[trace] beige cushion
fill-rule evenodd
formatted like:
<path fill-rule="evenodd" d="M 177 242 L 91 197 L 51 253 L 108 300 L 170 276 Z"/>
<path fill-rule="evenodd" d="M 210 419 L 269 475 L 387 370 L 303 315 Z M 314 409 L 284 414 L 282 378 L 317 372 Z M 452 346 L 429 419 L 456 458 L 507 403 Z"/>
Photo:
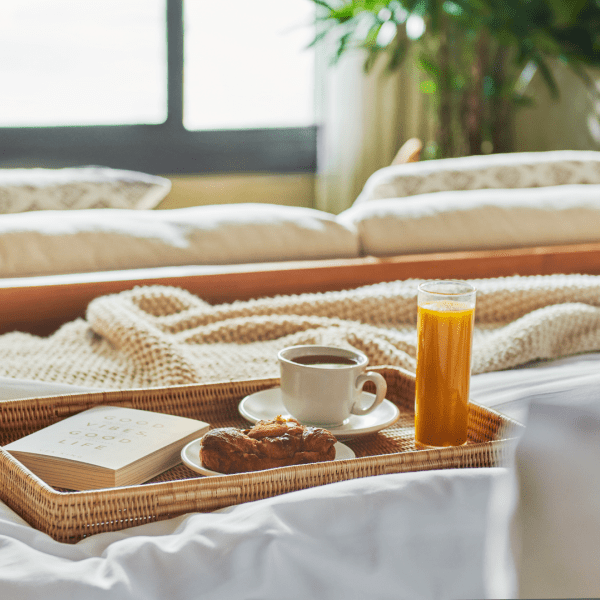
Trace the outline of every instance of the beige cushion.
<path fill-rule="evenodd" d="M 355 231 L 336 221 L 332 215 L 307 208 L 257 204 L 194 207 L 170 210 L 142 211 L 108 209 L 100 211 L 89 210 L 32 212 L 0 216 L 0 277 L 30 276 L 183 265 L 219 265 L 273 261 L 356 257 L 359 253 L 359 244 Z"/>
<path fill-rule="evenodd" d="M 436 160 L 392 166 L 381 169 L 370 177 L 355 204 L 386 198 L 404 198 L 416 195 L 442 191 L 489 189 L 513 189 L 578 184 L 600 184 L 600 152 L 588 151 L 552 151 L 548 152 L 500 154 Z"/>
<path fill-rule="evenodd" d="M 136 172 L 98 167 L 85 167 L 83 168 L 48 169 L 10 169 L 0 170 L 0 213 L 16 213 L 30 211 L 105 208 L 148 209 L 154 208 L 170 191 L 171 183 L 168 179 Z"/>
<path fill-rule="evenodd" d="M 350 227 L 357 227 L 364 254 L 379 256 L 425 252 L 489 249 L 544 245 L 592 242 L 600 241 L 600 185 L 564 185 L 555 187 L 511 190 L 485 190 L 441 192 L 403 199 L 379 200 L 356 205 L 339 215 L 337 220 Z"/>

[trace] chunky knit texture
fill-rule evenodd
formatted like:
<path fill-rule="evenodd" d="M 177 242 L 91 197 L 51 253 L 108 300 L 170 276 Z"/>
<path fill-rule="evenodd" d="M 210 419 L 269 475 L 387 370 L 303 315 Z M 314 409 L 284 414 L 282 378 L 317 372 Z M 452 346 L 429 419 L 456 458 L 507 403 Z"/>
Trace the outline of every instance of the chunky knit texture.
<path fill-rule="evenodd" d="M 91 301 L 85 318 L 68 323 L 47 339 L 16 332 L 0 336 L 0 376 L 68 383 L 108 389 L 119 389 L 278 376 L 277 353 L 282 347 L 299 344 L 323 344 L 357 348 L 369 357 L 371 365 L 397 365 L 414 372 L 416 364 L 416 296 L 419 280 L 378 284 L 347 291 L 285 296 L 212 306 L 186 291 L 164 286 L 142 287 Z M 600 276 L 556 275 L 533 277 L 514 277 L 471 281 L 478 288 L 473 356 L 473 373 L 506 369 L 538 359 L 548 359 L 600 349 Z"/>

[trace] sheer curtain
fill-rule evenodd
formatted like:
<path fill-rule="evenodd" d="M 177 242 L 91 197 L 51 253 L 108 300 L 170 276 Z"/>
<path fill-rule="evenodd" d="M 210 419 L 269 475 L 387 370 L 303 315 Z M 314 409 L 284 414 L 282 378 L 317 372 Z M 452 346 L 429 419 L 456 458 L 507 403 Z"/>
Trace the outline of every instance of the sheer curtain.
<path fill-rule="evenodd" d="M 316 208 L 336 214 L 349 207 L 358 195 L 369 176 L 378 169 L 390 164 L 401 145 L 411 137 L 428 138 L 430 112 L 426 105 L 426 100 L 419 90 L 419 75 L 410 56 L 406 58 L 403 68 L 391 74 L 384 72 L 385 60 L 380 61 L 368 75 L 363 72 L 364 55 L 358 52 L 347 54 L 335 65 L 330 64 L 331 51 L 326 47 L 317 50 L 316 84 L 317 100 L 317 122 L 319 127 L 318 168 L 315 195 Z"/>

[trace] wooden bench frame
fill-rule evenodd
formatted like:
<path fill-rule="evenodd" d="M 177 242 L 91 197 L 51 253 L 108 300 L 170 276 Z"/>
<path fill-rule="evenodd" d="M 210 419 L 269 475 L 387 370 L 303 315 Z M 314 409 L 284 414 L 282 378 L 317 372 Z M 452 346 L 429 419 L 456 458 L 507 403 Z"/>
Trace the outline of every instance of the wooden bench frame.
<path fill-rule="evenodd" d="M 482 251 L 454 252 L 398 256 L 385 258 L 368 257 L 349 259 L 271 263 L 214 267 L 207 272 L 207 267 L 185 267 L 184 274 L 179 275 L 177 266 L 166 276 L 163 269 L 148 269 L 6 279 L 0 279 L 0 333 L 17 330 L 46 336 L 62 324 L 84 315 L 88 302 L 97 297 L 130 289 L 139 285 L 166 285 L 184 288 L 213 304 L 284 294 L 341 290 L 387 281 L 413 279 L 472 279 L 518 275 L 540 275 L 560 273 L 600 274 L 600 243 Z"/>

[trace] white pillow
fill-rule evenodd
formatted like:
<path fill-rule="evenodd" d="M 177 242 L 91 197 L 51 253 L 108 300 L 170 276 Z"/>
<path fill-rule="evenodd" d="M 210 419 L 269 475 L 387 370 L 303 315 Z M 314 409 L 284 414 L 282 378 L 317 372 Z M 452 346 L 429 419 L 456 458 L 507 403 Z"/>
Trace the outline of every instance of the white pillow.
<path fill-rule="evenodd" d="M 548 152 L 499 154 L 483 156 L 474 156 L 427 161 L 390 166 L 379 170 L 372 175 L 366 183 L 355 204 L 386 198 L 403 198 L 421 194 L 443 191 L 487 189 L 512 189 L 577 184 L 600 184 L 600 152 L 590 151 L 552 151 Z"/>
<path fill-rule="evenodd" d="M 16 213 L 30 211 L 105 208 L 150 209 L 156 207 L 171 189 L 171 181 L 165 178 L 129 171 L 98 167 L 85 167 L 83 168 L 48 169 L 10 169 L 0 170 L 0 213 Z"/>
<path fill-rule="evenodd" d="M 177 265 L 217 265 L 274 261 L 357 257 L 359 253 L 359 242 L 355 231 L 336 221 L 333 215 L 307 208 L 260 204 L 239 204 L 150 211 L 114 210 L 49 211 L 4 215 L 0 216 L 0 277 L 28 276 L 143 268 Z"/>
<path fill-rule="evenodd" d="M 600 241 L 600 185 L 564 185 L 551 187 L 513 190 L 482 190 L 441 192 L 403 199 L 387 199 L 358 204 L 338 215 L 339 222 L 357 229 L 364 254 L 378 256 L 445 251 L 492 249 L 529 246 L 594 242 Z"/>

